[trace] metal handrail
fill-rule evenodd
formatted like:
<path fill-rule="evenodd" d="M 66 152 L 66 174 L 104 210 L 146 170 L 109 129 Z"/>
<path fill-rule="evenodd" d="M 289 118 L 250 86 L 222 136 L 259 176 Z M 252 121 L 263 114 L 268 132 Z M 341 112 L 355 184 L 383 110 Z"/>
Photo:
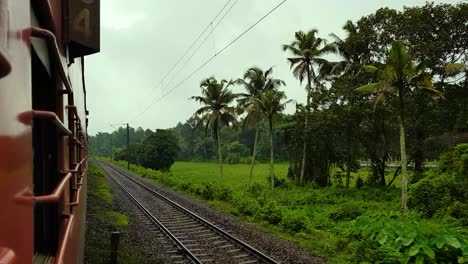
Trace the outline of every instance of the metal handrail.
<path fill-rule="evenodd" d="M 36 110 L 33 110 L 29 111 L 23 112 L 18 115 L 18 119 L 27 124 L 31 123 L 32 120 L 37 118 L 40 119 L 46 119 L 52 121 L 55 126 L 64 134 L 67 135 L 71 135 L 72 133 L 69 129 L 65 127 L 65 126 L 59 118 L 56 113 L 48 111 Z"/>
<path fill-rule="evenodd" d="M 35 202 L 41 203 L 54 202 L 58 202 L 58 201 L 64 190 L 67 182 L 72 176 L 72 172 L 71 174 L 70 172 L 65 175 L 60 182 L 55 188 L 52 194 L 40 196 L 34 196 L 33 198 Z"/>
<path fill-rule="evenodd" d="M 40 118 L 49 119 L 64 133 L 62 134 L 70 135 L 73 133 L 68 129 L 65 126 L 56 114 L 56 113 L 48 111 L 37 110 L 33 110 L 32 113 L 34 118 Z"/>
<path fill-rule="evenodd" d="M 61 59 L 61 57 L 55 35 L 50 31 L 42 28 L 36 27 L 32 27 L 30 28 L 31 32 L 31 36 L 41 38 L 48 42 L 53 54 L 61 78 L 66 88 L 66 89 L 65 93 L 69 94 L 73 93 L 71 85 L 63 66 Z"/>
<path fill-rule="evenodd" d="M 55 258 L 55 262 L 53 263 L 60 264 L 64 263 L 65 251 L 67 247 L 68 242 L 70 239 L 71 234 L 72 236 L 72 229 L 75 215 L 71 214 L 70 215 L 66 215 L 68 216 L 68 220 L 65 229 L 64 233 L 60 241 L 59 247 Z"/>

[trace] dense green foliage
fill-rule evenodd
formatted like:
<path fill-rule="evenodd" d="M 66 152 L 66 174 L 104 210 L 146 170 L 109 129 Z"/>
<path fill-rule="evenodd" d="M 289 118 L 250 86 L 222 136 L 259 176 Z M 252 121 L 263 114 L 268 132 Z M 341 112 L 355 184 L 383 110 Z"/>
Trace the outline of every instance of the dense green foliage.
<path fill-rule="evenodd" d="M 132 163 L 141 165 L 150 168 L 164 171 L 169 170 L 178 154 L 179 150 L 178 140 L 172 131 L 168 130 L 157 129 L 154 133 L 150 133 L 143 141 L 141 144 L 132 144 L 125 148 L 120 149 L 115 152 L 115 160 L 126 160 Z"/>
<path fill-rule="evenodd" d="M 414 185 L 410 194 L 410 202 L 411 206 L 420 211 L 427 217 L 432 217 L 437 214 L 450 216 L 461 221 L 461 225 L 468 225 L 468 158 L 468 144 L 461 144 L 456 146 L 453 150 L 442 155 L 439 164 L 438 168 L 428 173 L 428 175 Z"/>

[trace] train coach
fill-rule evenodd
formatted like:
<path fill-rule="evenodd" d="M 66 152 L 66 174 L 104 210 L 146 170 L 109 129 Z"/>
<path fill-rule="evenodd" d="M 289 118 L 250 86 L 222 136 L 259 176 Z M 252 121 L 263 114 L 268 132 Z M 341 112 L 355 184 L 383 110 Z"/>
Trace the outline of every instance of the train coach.
<path fill-rule="evenodd" d="M 0 0 L 0 264 L 21 263 L 83 263 L 84 231 L 86 208 L 87 142 L 88 111 L 86 104 L 85 57 L 99 51 L 100 41 L 99 0 Z"/>

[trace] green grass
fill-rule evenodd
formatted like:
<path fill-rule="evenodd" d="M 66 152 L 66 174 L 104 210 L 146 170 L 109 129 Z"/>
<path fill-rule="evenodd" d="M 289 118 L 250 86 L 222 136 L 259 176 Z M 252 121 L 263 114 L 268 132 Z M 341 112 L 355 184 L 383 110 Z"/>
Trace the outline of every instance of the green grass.
<path fill-rule="evenodd" d="M 96 165 L 91 163 L 88 170 L 88 195 L 93 199 L 93 203 L 88 203 L 88 212 L 87 216 L 89 224 L 91 218 L 96 218 L 91 222 L 100 221 L 99 227 L 95 226 L 87 226 L 87 234 L 85 242 L 85 257 L 86 263 L 108 263 L 110 254 L 110 236 L 113 231 L 120 231 L 122 235 L 120 242 L 118 255 L 119 263 L 128 263 L 132 264 L 143 263 L 146 261 L 137 247 L 128 244 L 125 235 L 130 222 L 128 217 L 124 214 L 113 209 L 113 205 L 114 201 L 111 189 L 105 177 L 103 170 Z"/>
<path fill-rule="evenodd" d="M 92 186 L 92 191 L 98 198 L 102 199 L 108 203 L 112 203 L 112 197 L 111 190 L 105 178 L 104 173 L 100 168 L 93 164 L 89 167 L 88 172 L 88 174 L 92 175 L 90 177 L 90 181 L 89 185 Z"/>
<path fill-rule="evenodd" d="M 236 189 L 242 187 L 248 183 L 250 169 L 250 165 L 240 164 L 223 164 L 223 170 L 224 180 L 222 181 L 220 177 L 220 171 L 219 164 L 209 162 L 204 163 L 198 162 L 177 162 L 170 168 L 173 175 L 181 179 L 203 183 L 213 182 L 218 183 L 222 183 Z M 252 183 L 258 183 L 262 184 L 267 183 L 269 172 L 269 164 L 256 164 L 254 167 L 254 171 L 252 177 Z M 286 178 L 288 167 L 288 163 L 275 164 L 275 174 L 277 177 Z"/>
<path fill-rule="evenodd" d="M 250 169 L 250 165 L 242 164 L 223 164 L 223 170 L 224 180 L 221 182 L 219 164 L 214 162 L 187 162 L 177 161 L 171 168 L 171 173 L 175 176 L 182 179 L 192 181 L 203 183 L 213 182 L 220 183 L 230 186 L 231 188 L 238 189 L 245 186 L 248 182 Z M 263 184 L 267 183 L 269 175 L 269 164 L 255 164 L 252 179 L 252 184 L 258 183 Z M 370 168 L 362 168 L 355 172 L 351 172 L 350 184 L 351 188 L 355 186 L 357 178 L 360 177 L 365 181 L 371 173 Z M 287 175 L 289 164 L 285 162 L 281 163 L 276 163 L 274 166 L 275 175 L 279 178 L 287 178 Z M 386 183 L 390 182 L 395 171 L 392 167 L 391 168 L 386 169 Z M 332 181 L 333 185 L 337 185 L 338 183 L 335 177 L 335 170 L 331 168 Z M 344 177 L 346 173 L 337 167 L 336 172 L 343 174 L 342 183 L 344 185 L 346 180 Z M 393 186 L 400 187 L 401 183 L 399 175 L 394 181 Z"/>

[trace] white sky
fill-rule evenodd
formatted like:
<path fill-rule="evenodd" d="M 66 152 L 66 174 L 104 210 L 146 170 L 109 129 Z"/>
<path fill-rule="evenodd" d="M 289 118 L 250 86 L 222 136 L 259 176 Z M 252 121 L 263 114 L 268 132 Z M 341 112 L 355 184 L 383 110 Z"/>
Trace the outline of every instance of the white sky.
<path fill-rule="evenodd" d="M 163 99 L 149 108 L 144 114 L 140 115 L 151 103 L 176 85 L 238 35 L 283 0 L 239 0 L 200 49 L 189 62 L 183 61 L 168 77 L 162 86 L 160 82 L 174 64 L 224 5 L 227 0 L 101 0 L 101 53 L 86 57 L 86 74 L 88 98 L 88 107 L 90 111 L 89 133 L 93 135 L 100 131 L 110 132 L 114 130 L 109 124 L 116 125 L 129 122 L 130 126 L 154 129 L 174 127 L 178 122 L 184 122 L 200 106 L 197 102 L 187 100 L 189 96 L 200 94 L 199 84 L 202 79 L 213 76 L 219 79 L 233 79 L 241 77 L 245 70 L 252 66 L 258 66 L 264 69 L 274 66 L 274 77 L 282 79 L 286 82 L 285 90 L 289 98 L 302 103 L 305 99 L 305 91 L 293 77 L 286 59 L 288 55 L 282 51 L 281 45 L 290 43 L 293 39 L 295 31 L 317 28 L 321 37 L 326 38 L 332 32 L 342 37 L 342 26 L 349 19 L 354 21 L 382 7 L 390 7 L 400 10 L 405 6 L 424 5 L 425 1 L 413 0 L 289 0 L 228 49 L 219 55 L 206 66 Z M 434 2 L 457 3 L 457 0 L 446 0 Z M 293 104 L 287 111 L 293 112 Z M 233 90 L 240 91 L 240 87 Z"/>

